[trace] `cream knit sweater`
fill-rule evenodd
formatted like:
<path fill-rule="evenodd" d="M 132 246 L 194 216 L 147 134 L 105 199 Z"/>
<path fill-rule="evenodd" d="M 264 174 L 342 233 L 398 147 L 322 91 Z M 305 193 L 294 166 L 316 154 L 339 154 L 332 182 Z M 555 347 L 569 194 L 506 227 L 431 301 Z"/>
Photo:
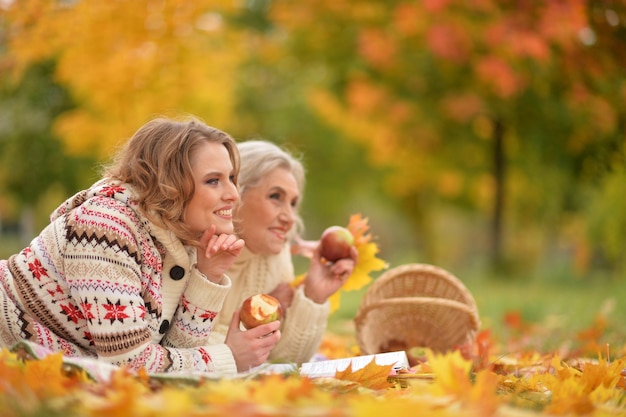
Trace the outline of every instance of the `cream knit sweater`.
<path fill-rule="evenodd" d="M 23 250 L 9 259 L 0 261 L 0 347 L 9 347 L 22 340 L 28 340 L 52 351 L 59 351 L 69 356 L 84 356 L 135 369 L 144 368 L 149 372 L 216 372 L 222 374 L 236 374 L 236 366 L 231 350 L 224 344 L 208 345 L 208 339 L 216 316 L 232 284 L 226 275 L 220 285 L 210 281 L 196 269 L 196 249 L 184 246 L 172 233 L 151 223 L 139 212 L 130 186 L 102 181 L 68 199 L 51 215 L 51 223 Z"/>
<path fill-rule="evenodd" d="M 232 281 L 232 288 L 227 296 L 222 309 L 216 319 L 216 325 L 210 337 L 212 343 L 223 343 L 226 334 L 231 321 L 233 312 L 240 307 L 245 299 L 254 294 L 271 292 L 279 282 L 290 282 L 294 280 L 294 270 L 288 244 L 279 255 L 263 256 L 252 253 L 246 247 L 227 273 Z M 304 295 L 303 286 L 296 289 L 292 304 L 286 311 L 285 317 L 281 324 L 281 338 L 268 359 L 272 362 L 292 362 L 300 364 L 309 360 L 317 351 L 325 331 L 330 309 L 330 305 L 328 301 L 323 304 L 317 304 Z"/>

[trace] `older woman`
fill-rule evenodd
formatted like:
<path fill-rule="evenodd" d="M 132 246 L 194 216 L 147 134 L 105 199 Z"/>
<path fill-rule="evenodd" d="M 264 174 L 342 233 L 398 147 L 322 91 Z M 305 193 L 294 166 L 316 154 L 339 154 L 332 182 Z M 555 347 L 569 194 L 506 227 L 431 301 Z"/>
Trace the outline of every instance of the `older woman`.
<path fill-rule="evenodd" d="M 319 253 L 319 243 L 313 247 L 309 267 L 303 284 L 294 289 L 291 284 L 294 279 L 294 268 L 291 257 L 292 251 L 297 253 L 300 247 L 292 243 L 300 231 L 302 224 L 298 211 L 302 198 L 304 183 L 304 170 L 300 161 L 278 146 L 262 139 L 238 143 L 241 159 L 241 169 L 239 179 L 241 199 L 236 208 L 234 220 L 236 234 L 245 241 L 245 249 L 227 272 L 233 282 L 233 286 L 217 319 L 218 324 L 210 339 L 216 343 L 223 340 L 229 325 L 231 314 L 239 309 L 244 299 L 258 293 L 270 293 L 280 300 L 285 314 L 281 329 L 281 338 L 269 356 L 269 360 L 301 363 L 310 359 L 318 349 L 325 330 L 330 309 L 328 298 L 340 288 L 353 270 L 357 259 L 357 253 L 354 247 L 349 257 L 332 263 L 323 262 Z"/>

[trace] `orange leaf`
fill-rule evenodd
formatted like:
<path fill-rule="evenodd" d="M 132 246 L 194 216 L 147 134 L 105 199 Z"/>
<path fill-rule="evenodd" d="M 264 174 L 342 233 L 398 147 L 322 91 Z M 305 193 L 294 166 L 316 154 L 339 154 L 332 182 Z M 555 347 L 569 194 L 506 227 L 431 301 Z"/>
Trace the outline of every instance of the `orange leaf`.
<path fill-rule="evenodd" d="M 358 246 L 363 243 L 369 242 L 371 238 L 367 233 L 369 230 L 369 225 L 367 224 L 369 220 L 367 217 L 363 218 L 360 213 L 350 215 L 350 220 L 347 227 L 350 232 L 354 238 L 354 244 Z"/>
<path fill-rule="evenodd" d="M 369 231 L 368 218 L 363 218 L 361 214 L 357 213 L 350 216 L 349 224 L 347 225 L 347 229 L 351 232 L 354 237 L 356 246 L 369 242 L 372 236 L 367 233 Z"/>
<path fill-rule="evenodd" d="M 335 378 L 340 380 L 356 382 L 367 388 L 377 390 L 390 388 L 393 384 L 388 381 L 389 375 L 394 365 L 378 365 L 373 357 L 369 364 L 362 368 L 356 371 L 352 371 L 352 363 L 350 363 L 346 369 L 342 371 L 336 371 Z"/>

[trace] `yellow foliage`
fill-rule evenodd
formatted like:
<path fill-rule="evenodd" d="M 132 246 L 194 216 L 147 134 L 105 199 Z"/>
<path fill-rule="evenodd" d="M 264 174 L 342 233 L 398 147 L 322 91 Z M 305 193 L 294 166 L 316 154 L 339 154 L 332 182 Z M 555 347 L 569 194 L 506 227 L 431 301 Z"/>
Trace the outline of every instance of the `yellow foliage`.
<path fill-rule="evenodd" d="M 470 372 L 472 365 L 471 361 L 464 358 L 458 350 L 444 354 L 436 353 L 427 348 L 426 353 L 427 360 L 430 367 L 435 376 L 434 382 L 431 386 L 430 391 L 435 395 L 441 396 L 450 395 L 462 396 L 471 388 Z"/>
<path fill-rule="evenodd" d="M 346 108 L 335 98 L 328 92 L 317 90 L 309 93 L 309 100 L 311 104 L 320 115 L 330 124 L 345 134 L 350 138 L 358 142 L 366 143 L 372 148 L 370 153 L 373 163 L 380 165 L 389 164 L 395 162 L 398 154 L 398 149 L 394 146 L 395 140 L 384 120 L 379 120 L 372 118 L 365 118 L 358 112 L 354 113 L 350 109 Z"/>
<path fill-rule="evenodd" d="M 379 366 L 372 360 L 366 367 L 353 371 L 351 366 L 336 373 L 334 378 L 311 379 L 294 374 L 261 374 L 235 378 L 197 379 L 174 375 L 170 378 L 154 377 L 143 371 L 133 374 L 121 369 L 113 372 L 108 380 L 94 381 L 86 378 L 83 372 L 69 372 L 61 354 L 54 354 L 38 360 L 26 358 L 4 350 L 0 351 L 0 409 L 3 416 L 65 415 L 69 416 L 154 417 L 175 415 L 198 416 L 316 415 L 341 416 L 397 415 L 446 416 L 587 415 L 591 417 L 624 415 L 625 400 L 624 381 L 626 358 L 620 358 L 613 361 L 581 359 L 567 362 L 555 355 L 521 355 L 517 362 L 512 355 L 506 361 L 507 367 L 498 367 L 498 374 L 488 369 L 472 372 L 471 363 L 457 351 L 437 354 L 427 350 L 425 364 L 435 375 L 434 380 L 404 379 L 405 385 L 392 384 L 388 378 L 393 365 Z"/>
<path fill-rule="evenodd" d="M 231 74 L 245 57 L 233 44 L 243 44 L 241 34 L 224 24 L 224 16 L 240 6 L 228 1 L 203 0 L 191 2 L 181 1 L 154 2 L 149 0 L 125 1 L 109 1 L 85 0 L 70 3 L 41 0 L 19 1 L 7 11 L 9 52 L 18 73 L 37 60 L 57 57 L 57 77 L 70 91 L 80 106 L 74 111 L 59 119 L 54 131 L 67 142 L 69 151 L 78 154 L 94 153 L 100 157 L 107 157 L 116 145 L 130 136 L 137 128 L 156 115 L 177 116 L 193 113 L 215 127 L 226 129 L 233 115 L 235 81 Z"/>

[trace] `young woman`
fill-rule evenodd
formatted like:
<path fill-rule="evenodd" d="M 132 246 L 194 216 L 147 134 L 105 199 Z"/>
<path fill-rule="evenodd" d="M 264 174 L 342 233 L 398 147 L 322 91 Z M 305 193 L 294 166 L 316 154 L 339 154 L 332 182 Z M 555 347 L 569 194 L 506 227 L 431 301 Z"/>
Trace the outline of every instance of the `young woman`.
<path fill-rule="evenodd" d="M 270 293 L 280 300 L 285 314 L 281 329 L 281 338 L 269 357 L 271 361 L 306 362 L 316 353 L 326 328 L 329 311 L 328 298 L 340 288 L 353 270 L 357 260 L 357 253 L 354 248 L 349 258 L 339 260 L 331 264 L 322 262 L 318 243 L 314 242 L 310 264 L 303 285 L 293 288 L 290 283 L 295 279 L 291 253 L 298 253 L 300 246 L 293 244 L 302 228 L 302 222 L 298 214 L 304 186 L 304 170 L 300 161 L 276 145 L 266 141 L 256 140 L 238 143 L 241 159 L 241 169 L 239 177 L 241 200 L 236 207 L 234 221 L 236 233 L 245 241 L 245 247 L 228 272 L 234 284 L 217 319 L 217 325 L 210 339 L 214 342 L 220 342 L 226 336 L 232 312 L 238 310 L 245 298 L 258 293 Z"/>
<path fill-rule="evenodd" d="M 239 316 L 234 314 L 223 344 L 209 345 L 208 340 L 214 322 L 232 283 L 225 273 L 242 250 L 244 242 L 233 234 L 232 211 L 239 198 L 237 183 L 240 156 L 231 136 L 196 120 L 176 121 L 160 118 L 149 122 L 139 129 L 105 170 L 103 179 L 65 201 L 51 216 L 51 223 L 21 252 L 0 263 L 0 299 L 3 307 L 0 322 L 0 346 L 8 347 L 25 340 L 69 356 L 86 356 L 134 369 L 144 368 L 149 372 L 197 371 L 231 374 L 262 364 L 280 337 L 279 323 L 273 323 L 245 332 L 238 330 Z"/>

